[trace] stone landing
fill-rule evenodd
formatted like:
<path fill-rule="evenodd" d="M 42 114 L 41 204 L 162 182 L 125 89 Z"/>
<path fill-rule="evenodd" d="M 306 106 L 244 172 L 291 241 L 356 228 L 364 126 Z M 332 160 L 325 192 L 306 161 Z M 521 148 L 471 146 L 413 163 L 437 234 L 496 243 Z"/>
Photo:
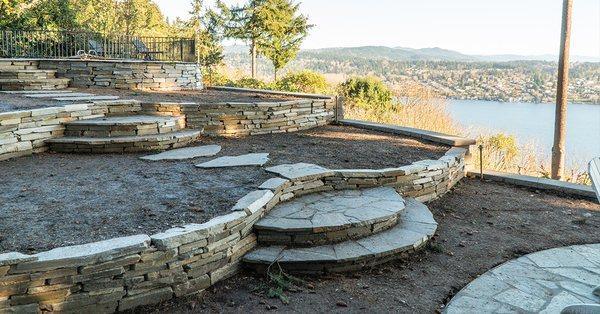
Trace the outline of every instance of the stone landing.
<path fill-rule="evenodd" d="M 403 256 L 423 246 L 435 233 L 437 226 L 432 214 L 426 206 L 412 199 L 408 199 L 404 208 L 399 215 L 398 223 L 389 229 L 364 237 L 331 244 L 320 245 L 308 247 L 289 247 L 281 245 L 262 246 L 246 255 L 243 260 L 247 266 L 259 272 L 265 272 L 270 264 L 277 263 L 285 270 L 293 273 L 314 274 L 353 271 L 377 265 Z"/>
<path fill-rule="evenodd" d="M 254 226 L 257 233 L 259 242 L 266 244 L 307 246 L 319 244 L 335 243 L 367 236 L 388 229 L 397 223 L 399 215 L 405 207 L 404 201 L 393 188 L 382 187 L 372 189 L 335 191 L 306 195 L 278 206 L 270 212 Z"/>

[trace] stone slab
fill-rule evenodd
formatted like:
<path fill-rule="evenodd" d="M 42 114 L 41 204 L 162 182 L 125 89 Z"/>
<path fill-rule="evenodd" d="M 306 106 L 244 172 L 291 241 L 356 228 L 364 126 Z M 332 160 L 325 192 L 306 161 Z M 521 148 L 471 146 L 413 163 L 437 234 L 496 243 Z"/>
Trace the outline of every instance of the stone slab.
<path fill-rule="evenodd" d="M 275 191 L 279 189 L 283 186 L 290 182 L 291 181 L 281 178 L 271 178 L 264 182 L 259 186 L 259 189 L 265 189 L 273 191 Z"/>
<path fill-rule="evenodd" d="M 206 162 L 196 165 L 196 167 L 203 168 L 221 168 L 230 167 L 253 166 L 262 166 L 268 162 L 268 153 L 254 153 L 250 154 L 236 156 L 226 156 L 222 157 Z"/>
<path fill-rule="evenodd" d="M 600 299 L 594 295 L 594 287 L 600 283 L 600 244 L 592 244 L 557 248 L 533 253 L 505 263 L 483 274 L 456 294 L 445 309 L 445 313 L 459 313 L 470 312 L 477 313 L 490 312 L 489 304 L 496 304 L 497 309 L 506 308 L 514 312 L 569 313 L 596 313 L 594 312 L 580 312 L 583 308 L 564 309 L 575 304 L 587 303 L 600 305 Z"/>
<path fill-rule="evenodd" d="M 588 172 L 590 176 L 592 182 L 592 186 L 594 191 L 596 195 L 597 200 L 600 202 L 600 157 L 596 157 L 590 161 L 588 168 Z"/>
<path fill-rule="evenodd" d="M 213 156 L 217 154 L 221 151 L 221 146 L 217 145 L 207 145 L 205 146 L 189 147 L 185 148 L 175 149 L 163 152 L 158 154 L 140 157 L 140 159 L 152 161 L 175 160 L 182 160 L 195 158 L 200 157 L 208 157 Z"/>
<path fill-rule="evenodd" d="M 41 93 L 25 94 L 25 97 L 34 98 L 46 98 L 67 97 L 86 97 L 95 96 L 94 94 L 86 93 L 68 93 L 68 95 L 64 93 L 57 93 L 53 91 L 51 92 Z"/>
<path fill-rule="evenodd" d="M 237 201 L 237 202 L 232 209 L 232 211 L 245 211 L 249 216 L 257 212 L 263 207 L 270 202 L 274 195 L 273 191 L 267 190 L 257 190 L 249 193 Z"/>
<path fill-rule="evenodd" d="M 87 244 L 57 248 L 34 255 L 38 260 L 18 264 L 17 271 L 35 271 L 51 269 L 61 267 L 82 266 L 107 261 L 118 257 L 141 252 L 149 246 L 150 242 L 150 237 L 146 235 L 137 235 L 133 236 L 117 238 Z"/>
<path fill-rule="evenodd" d="M 0 267 L 2 266 L 18 264 L 18 263 L 32 261 L 36 260 L 37 258 L 36 256 L 21 254 L 23 253 L 13 252 L 7 252 L 9 253 L 4 253 L 0 254 Z"/>
<path fill-rule="evenodd" d="M 20 90 L 18 91 L 0 91 L 0 93 L 11 94 L 47 94 L 50 92 L 47 90 Z M 73 93 L 72 91 L 68 90 L 52 90 L 52 93 L 57 93 L 64 94 Z"/>
<path fill-rule="evenodd" d="M 587 198 L 592 199 L 596 199 L 596 193 L 592 187 L 573 183 L 550 179 L 502 172 L 488 170 L 484 170 L 484 179 L 501 182 L 543 190 L 548 190 L 560 192 Z M 481 175 L 477 172 L 468 171 L 467 176 L 475 177 Z"/>
<path fill-rule="evenodd" d="M 60 97 L 52 98 L 53 100 L 60 101 L 88 101 L 109 100 L 116 100 L 120 98 L 119 96 L 112 96 L 106 95 L 108 96 L 92 96 L 72 97 Z"/>
<path fill-rule="evenodd" d="M 302 163 L 295 164 L 285 164 L 267 168 L 266 171 L 277 174 L 288 179 L 295 180 L 305 178 L 325 177 L 334 175 L 334 171 L 328 169 L 314 164 Z"/>

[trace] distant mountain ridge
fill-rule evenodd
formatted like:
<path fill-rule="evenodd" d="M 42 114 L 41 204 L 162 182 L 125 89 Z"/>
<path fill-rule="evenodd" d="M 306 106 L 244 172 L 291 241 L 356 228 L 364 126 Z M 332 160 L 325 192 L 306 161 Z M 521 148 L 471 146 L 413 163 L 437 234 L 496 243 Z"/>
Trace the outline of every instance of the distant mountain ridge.
<path fill-rule="evenodd" d="M 301 57 L 318 57 L 320 56 L 330 58 L 360 58 L 376 60 L 380 60 L 385 59 L 393 61 L 450 61 L 473 62 L 496 62 L 519 61 L 557 61 L 559 56 L 551 55 L 522 55 L 510 54 L 488 55 L 468 55 L 455 51 L 437 47 L 429 48 L 417 48 L 374 46 L 361 46 L 359 47 L 338 47 L 302 50 L 299 55 Z M 225 54 L 232 54 L 247 53 L 249 49 L 245 46 L 241 46 L 237 45 L 225 47 Z M 580 56 L 571 56 L 571 61 L 582 62 L 600 62 L 600 57 Z"/>

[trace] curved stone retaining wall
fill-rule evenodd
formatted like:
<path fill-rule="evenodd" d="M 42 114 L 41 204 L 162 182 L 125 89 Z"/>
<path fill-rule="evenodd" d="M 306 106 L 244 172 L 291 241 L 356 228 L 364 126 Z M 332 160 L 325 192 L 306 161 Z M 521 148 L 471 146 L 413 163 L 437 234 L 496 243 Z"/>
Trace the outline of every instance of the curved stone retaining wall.
<path fill-rule="evenodd" d="M 154 104 L 143 104 L 142 107 L 145 112 L 156 112 L 173 115 L 186 115 L 187 127 L 195 129 L 203 129 L 205 134 L 214 135 L 252 135 L 274 133 L 293 132 L 331 123 L 335 118 L 335 98 L 326 98 L 324 99 L 304 99 L 276 102 L 232 103 L 200 104 L 191 103 L 187 104 L 162 103 Z"/>
<path fill-rule="evenodd" d="M 200 105 L 193 103 L 165 103 L 141 104 L 133 100 L 99 101 L 89 104 L 82 104 L 8 112 L 0 112 L 0 160 L 27 155 L 47 150 L 48 148 L 44 141 L 52 138 L 63 137 L 65 128 L 62 123 L 78 120 L 94 118 L 110 115 L 116 115 L 142 113 L 160 114 L 186 117 L 186 128 L 201 130 L 207 135 L 250 135 L 270 133 L 293 132 L 327 124 L 334 120 L 334 99 L 325 99 L 302 100 L 256 103 L 229 103 Z"/>
<path fill-rule="evenodd" d="M 416 162 L 411 165 L 391 169 L 373 170 L 331 170 L 312 165 L 284 165 L 266 169 L 286 178 L 272 178 L 263 183 L 258 190 L 251 192 L 239 200 L 229 214 L 217 217 L 203 224 L 190 224 L 153 235 L 137 235 L 77 246 L 58 248 L 31 256 L 18 253 L 0 254 L 0 312 L 32 312 L 44 311 L 67 312 L 73 311 L 110 312 L 129 309 L 146 304 L 154 304 L 168 299 L 198 292 L 233 274 L 240 268 L 241 258 L 257 244 L 256 236 L 252 231 L 253 225 L 272 208 L 279 203 L 300 195 L 335 189 L 344 189 L 386 185 L 395 187 L 406 195 L 414 196 L 418 199 L 427 200 L 440 196 L 464 176 L 464 164 L 466 149 L 454 148 L 438 160 Z"/>

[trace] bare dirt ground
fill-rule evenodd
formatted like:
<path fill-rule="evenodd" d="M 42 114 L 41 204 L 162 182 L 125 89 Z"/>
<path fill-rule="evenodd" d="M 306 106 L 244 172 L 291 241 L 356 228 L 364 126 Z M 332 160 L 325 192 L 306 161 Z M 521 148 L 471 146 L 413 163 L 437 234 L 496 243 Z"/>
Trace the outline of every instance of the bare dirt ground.
<path fill-rule="evenodd" d="M 26 253 L 33 253 L 59 246 L 87 243 L 122 236 L 144 233 L 150 234 L 163 231 L 173 226 L 188 223 L 201 223 L 226 212 L 244 195 L 272 176 L 262 168 L 250 167 L 210 170 L 195 168 L 194 164 L 212 159 L 208 157 L 176 162 L 149 162 L 138 159 L 139 154 L 123 155 L 77 155 L 45 153 L 37 155 L 0 162 L 0 252 L 17 250 Z M 309 162 L 332 168 L 380 168 L 399 166 L 423 159 L 440 158 L 448 148 L 407 138 L 347 127 L 329 126 L 302 132 L 228 139 L 218 138 L 205 138 L 197 144 L 220 144 L 224 149 L 215 157 L 268 151 L 271 160 L 267 166 L 286 163 Z"/>
<path fill-rule="evenodd" d="M 213 90 L 208 89 L 199 91 L 175 91 L 163 92 L 120 90 L 105 88 L 68 88 L 75 93 L 86 93 L 98 95 L 107 95 L 118 96 L 122 99 L 133 99 L 145 102 L 191 102 L 201 104 L 206 104 L 222 102 L 262 102 L 290 100 L 295 97 L 273 95 L 258 93 L 247 93 L 229 92 Z M 62 106 L 75 103 L 68 101 L 58 101 L 50 99 L 30 98 L 20 94 L 10 94 L 0 93 L 0 112 L 22 110 L 58 106 Z M 76 103 L 87 103 L 85 101 Z M 52 94 L 52 91 L 47 92 Z"/>
<path fill-rule="evenodd" d="M 430 246 L 405 260 L 396 261 L 365 271 L 341 275 L 332 275 L 319 278 L 302 277 L 307 283 L 292 291 L 288 291 L 289 304 L 285 305 L 278 299 L 268 298 L 265 294 L 265 287 L 273 286 L 265 277 L 243 272 L 208 289 L 202 301 L 197 297 L 172 300 L 156 307 L 137 309 L 137 313 L 250 313 L 265 312 L 326 313 L 367 312 L 432 313 L 439 312 L 455 293 L 478 276 L 497 265 L 526 254 L 544 249 L 579 244 L 600 242 L 600 205 L 592 202 L 508 185 L 480 181 L 476 179 L 464 179 L 452 192 L 429 204 L 439 224 L 437 234 Z"/>

